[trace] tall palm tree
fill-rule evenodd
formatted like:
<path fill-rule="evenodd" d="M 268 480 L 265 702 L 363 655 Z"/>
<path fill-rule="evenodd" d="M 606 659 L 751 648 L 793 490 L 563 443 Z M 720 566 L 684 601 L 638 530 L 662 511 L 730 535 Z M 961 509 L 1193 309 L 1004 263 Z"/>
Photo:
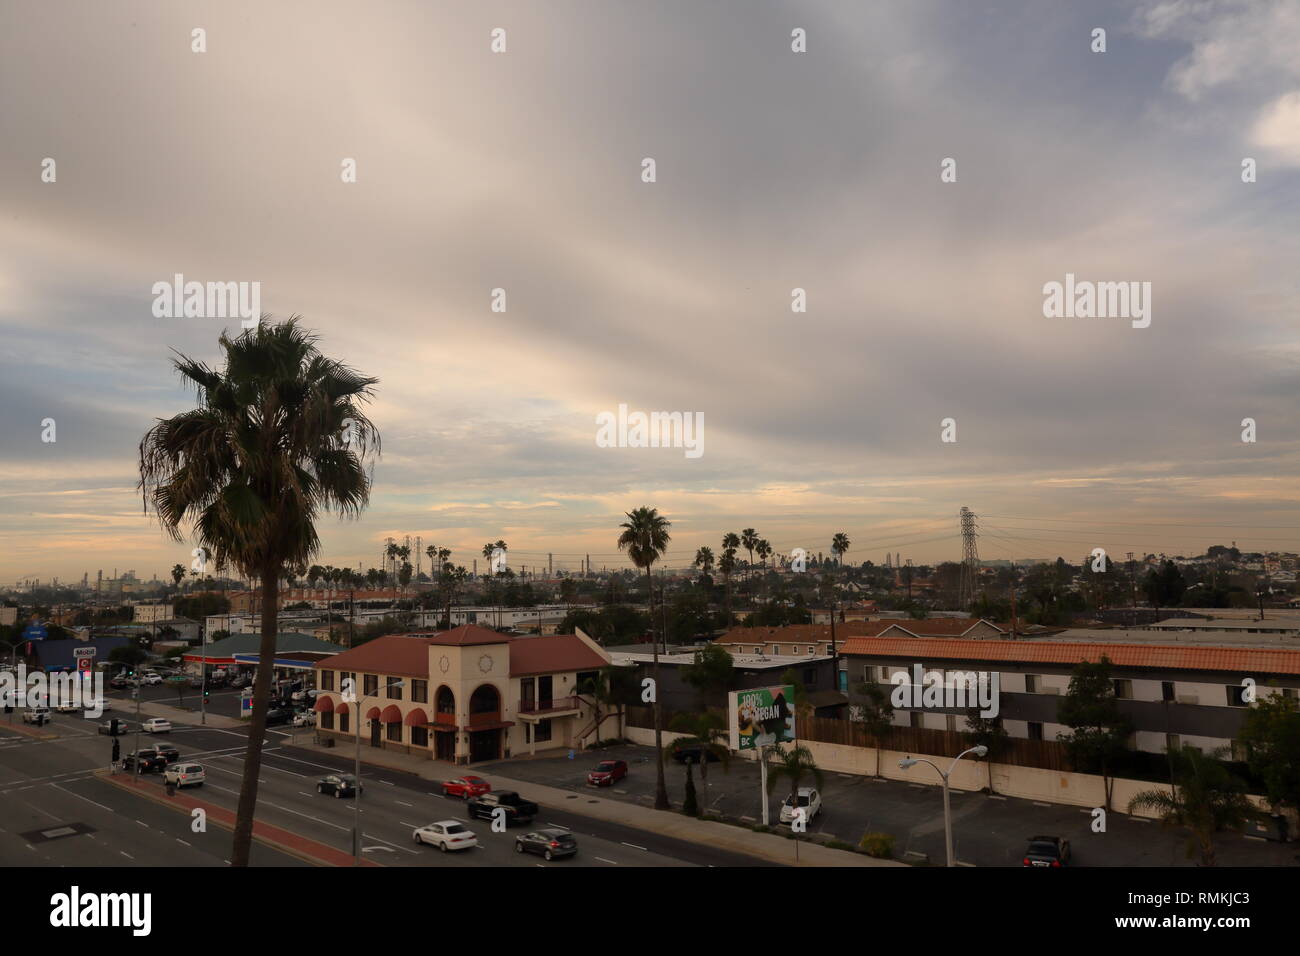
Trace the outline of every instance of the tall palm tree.
<path fill-rule="evenodd" d="M 700 568 L 704 574 L 711 576 L 711 572 L 714 564 L 714 554 L 712 549 L 706 545 L 698 549 L 692 565 Z"/>
<path fill-rule="evenodd" d="M 730 753 L 727 747 L 720 742 L 727 737 L 726 722 L 714 711 L 705 711 L 698 714 L 680 712 L 674 716 L 669 725 L 671 731 L 686 734 L 690 745 L 699 747 L 701 754 L 700 767 L 701 781 L 705 789 L 705 799 L 701 814 L 708 811 L 708 794 L 707 771 L 710 754 L 722 762 L 725 771 L 729 766 Z M 686 763 L 688 790 L 693 788 L 690 783 L 692 768 L 690 760 Z M 671 749 L 680 739 L 668 745 Z"/>
<path fill-rule="evenodd" d="M 768 789 L 770 793 L 781 778 L 789 779 L 790 786 L 791 808 L 798 807 L 797 797 L 800 784 L 811 775 L 819 792 L 824 786 L 824 775 L 815 762 L 811 752 L 806 746 L 798 745 L 787 748 L 779 744 L 775 744 L 765 750 L 761 759 L 769 761 L 768 780 Z"/>
<path fill-rule="evenodd" d="M 379 434 L 360 409 L 371 397 L 377 381 L 319 353 L 315 335 L 299 326 L 296 316 L 281 324 L 262 322 L 232 339 L 223 333 L 219 340 L 226 362 L 220 371 L 182 354 L 172 361 L 182 380 L 196 389 L 199 406 L 169 419 L 159 419 L 140 442 L 140 487 L 146 512 L 151 502 L 163 528 L 174 540 L 182 540 L 181 523 L 192 524 L 194 534 L 221 567 L 228 563 L 259 583 L 262 597 L 260 655 L 231 855 L 233 866 L 248 866 L 277 636 L 278 579 L 287 571 L 301 571 L 320 550 L 315 521 L 323 510 L 356 517 L 368 502 L 371 485 L 367 463 L 379 454 Z"/>
<path fill-rule="evenodd" d="M 749 553 L 750 557 L 746 576 L 747 580 L 752 574 L 753 560 L 754 552 L 759 540 L 757 533 L 753 528 L 742 529 L 741 536 L 741 543 Z"/>
<path fill-rule="evenodd" d="M 625 514 L 628 520 L 619 526 L 623 529 L 617 541 L 620 550 L 626 550 L 635 566 L 645 569 L 649 591 L 651 615 L 651 627 L 653 633 L 653 580 L 651 568 L 654 562 L 663 556 L 671 537 L 668 530 L 672 524 L 653 508 L 643 506 Z M 653 651 L 653 674 L 655 693 L 652 704 L 655 735 L 657 776 L 655 809 L 669 809 L 671 805 L 668 799 L 665 780 L 662 735 L 662 715 L 660 705 L 659 656 L 659 643 L 655 639 Z"/>
<path fill-rule="evenodd" d="M 1157 812 L 1163 825 L 1187 827 L 1190 831 L 1187 846 L 1187 857 L 1199 854 L 1201 866 L 1215 866 L 1216 853 L 1213 841 L 1215 832 L 1225 829 L 1239 829 L 1261 814 L 1247 799 L 1245 785 L 1220 762 L 1228 757 L 1231 748 L 1220 748 L 1207 755 L 1193 747 L 1185 745 L 1169 754 L 1173 770 L 1173 791 L 1149 790 L 1138 793 L 1129 801 L 1128 812 L 1143 809 Z"/>
<path fill-rule="evenodd" d="M 847 535 L 843 532 L 839 532 L 834 535 L 831 544 L 831 550 L 835 554 L 840 565 L 843 566 L 843 557 L 850 545 L 850 541 Z"/>

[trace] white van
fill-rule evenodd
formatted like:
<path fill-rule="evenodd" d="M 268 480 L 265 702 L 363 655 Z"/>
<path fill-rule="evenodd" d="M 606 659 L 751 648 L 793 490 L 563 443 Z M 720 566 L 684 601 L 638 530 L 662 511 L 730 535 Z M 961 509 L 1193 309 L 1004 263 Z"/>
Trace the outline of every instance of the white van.
<path fill-rule="evenodd" d="M 192 785 L 202 785 L 205 780 L 205 772 L 203 767 L 198 763 L 178 762 L 166 767 L 163 774 L 164 782 L 181 787 Z"/>

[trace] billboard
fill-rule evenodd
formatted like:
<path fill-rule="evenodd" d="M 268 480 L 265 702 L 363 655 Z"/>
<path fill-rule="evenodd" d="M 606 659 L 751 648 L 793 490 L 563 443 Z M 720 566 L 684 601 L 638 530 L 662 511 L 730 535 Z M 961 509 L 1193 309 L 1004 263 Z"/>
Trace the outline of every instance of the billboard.
<path fill-rule="evenodd" d="M 730 692 L 731 732 L 736 743 L 735 749 L 743 751 L 794 741 L 796 737 L 794 699 L 794 687 L 790 684 Z"/>

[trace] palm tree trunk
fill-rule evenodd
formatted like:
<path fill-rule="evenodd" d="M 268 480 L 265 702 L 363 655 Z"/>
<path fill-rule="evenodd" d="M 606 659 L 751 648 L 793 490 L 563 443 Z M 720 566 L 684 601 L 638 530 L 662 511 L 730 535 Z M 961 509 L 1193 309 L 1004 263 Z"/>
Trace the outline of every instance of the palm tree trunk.
<path fill-rule="evenodd" d="M 252 712 L 248 732 L 243 774 L 236 815 L 231 856 L 231 866 L 248 867 L 251 845 L 263 746 L 276 646 L 277 630 L 278 593 L 277 589 L 278 567 L 269 564 L 262 572 L 261 637 L 258 672 L 254 687 Z"/>
<path fill-rule="evenodd" d="M 662 735 L 662 714 L 660 704 L 659 655 L 658 640 L 653 644 L 653 664 L 654 698 L 652 702 L 655 739 L 657 782 L 656 786 L 655 809 L 666 810 L 671 808 L 666 789 Z M 647 563 L 647 579 L 651 626 L 653 631 L 653 581 L 650 567 Z"/>

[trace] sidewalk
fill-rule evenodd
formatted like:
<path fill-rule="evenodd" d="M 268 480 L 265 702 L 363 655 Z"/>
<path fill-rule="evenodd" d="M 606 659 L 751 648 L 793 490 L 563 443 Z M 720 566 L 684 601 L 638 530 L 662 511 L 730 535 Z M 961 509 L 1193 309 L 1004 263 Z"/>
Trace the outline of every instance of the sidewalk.
<path fill-rule="evenodd" d="M 596 796 L 594 789 L 590 795 L 502 777 L 495 771 L 480 773 L 497 789 L 516 790 L 541 805 L 655 833 L 680 840 L 722 849 L 785 865 L 796 865 L 795 850 L 789 839 L 776 834 L 755 832 L 747 828 L 705 820 Z M 476 772 L 472 769 L 363 745 L 362 760 L 365 764 L 408 773 L 426 780 L 441 781 Z M 857 867 L 907 867 L 906 863 L 869 857 L 863 854 L 828 848 L 810 841 L 801 840 L 798 849 L 800 866 Z M 351 749 L 327 748 L 316 744 L 309 735 L 292 742 L 297 748 L 323 754 L 351 756 Z"/>
<path fill-rule="evenodd" d="M 95 775 L 110 784 L 191 816 L 194 809 L 203 809 L 208 821 L 233 832 L 236 815 L 234 811 L 194 797 L 179 789 L 174 796 L 167 796 L 165 789 L 137 778 L 129 773 L 113 774 L 105 770 L 98 770 Z M 352 855 L 280 827 L 254 820 L 253 838 L 260 842 L 315 865 L 332 866 L 354 866 Z M 383 865 L 365 858 L 361 865 L 374 867 Z"/>

